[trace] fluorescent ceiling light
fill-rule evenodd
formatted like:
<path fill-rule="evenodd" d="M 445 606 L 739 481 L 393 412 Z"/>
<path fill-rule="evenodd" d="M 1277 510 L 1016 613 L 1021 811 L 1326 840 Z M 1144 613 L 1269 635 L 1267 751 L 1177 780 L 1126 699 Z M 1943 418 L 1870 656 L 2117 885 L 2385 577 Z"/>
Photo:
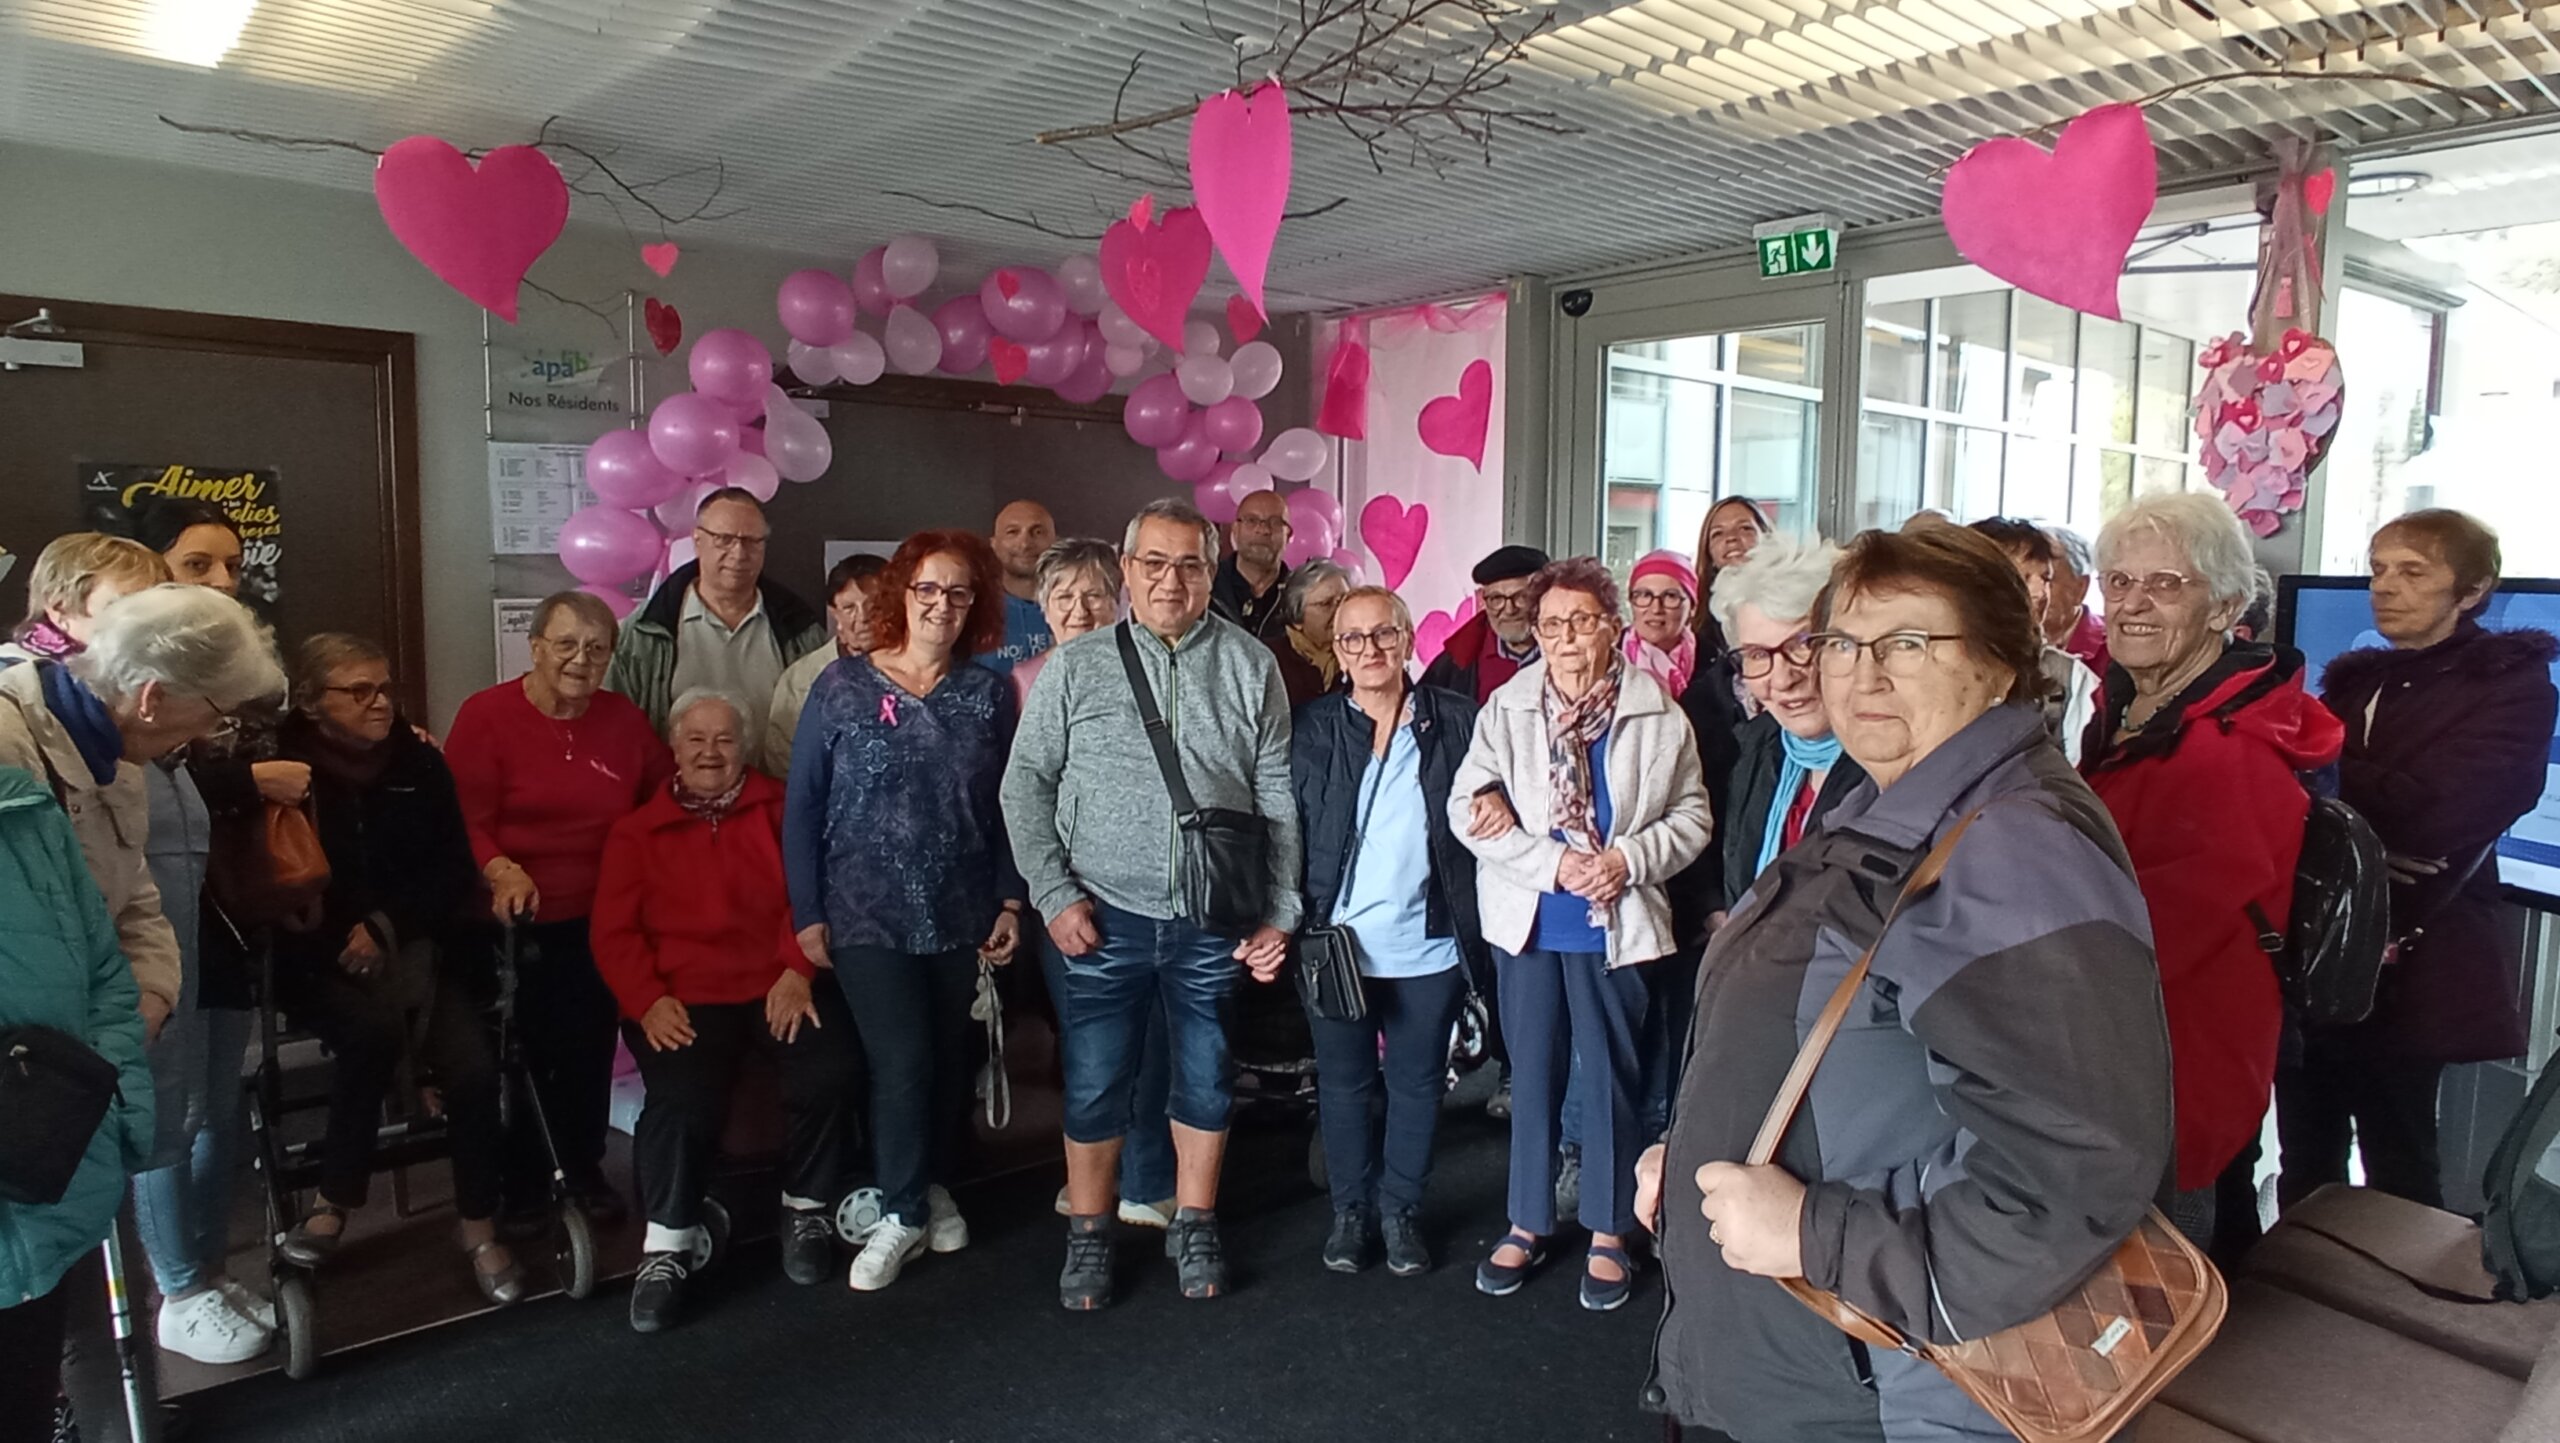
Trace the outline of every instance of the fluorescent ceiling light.
<path fill-rule="evenodd" d="M 259 0 L 150 0 L 141 23 L 141 44 L 145 53 L 172 62 L 206 68 L 215 67 L 236 46 Z"/>
<path fill-rule="evenodd" d="M 2412 171 L 2386 171 L 2352 175 L 2346 187 L 2350 198 L 2367 199 L 2402 195 L 2425 187 L 2434 178 L 2427 173 Z"/>

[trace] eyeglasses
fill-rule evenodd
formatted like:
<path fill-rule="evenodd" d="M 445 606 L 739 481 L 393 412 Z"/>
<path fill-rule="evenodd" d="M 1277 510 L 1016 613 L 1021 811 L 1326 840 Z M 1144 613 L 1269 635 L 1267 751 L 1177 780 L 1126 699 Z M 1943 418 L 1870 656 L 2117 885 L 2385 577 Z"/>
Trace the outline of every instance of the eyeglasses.
<path fill-rule="evenodd" d="M 1392 624 L 1366 631 L 1337 631 L 1332 640 L 1336 651 L 1341 656 L 1354 656 L 1364 654 L 1373 649 L 1385 653 L 1407 635 L 1405 628 Z"/>
<path fill-rule="evenodd" d="M 1776 661 L 1782 658 L 1795 667 L 1806 667 L 1814 664 L 1817 638 L 1805 633 L 1800 633 L 1774 647 L 1739 645 L 1731 649 L 1738 674 L 1747 679 L 1756 679 L 1770 673 Z"/>
<path fill-rule="evenodd" d="M 1628 595 L 1629 602 L 1635 609 L 1672 609 L 1687 601 L 1687 594 L 1683 590 L 1676 589 L 1656 591 L 1631 591 Z"/>
<path fill-rule="evenodd" d="M 242 730 L 243 720 L 235 713 L 224 709 L 207 698 L 206 703 L 218 719 L 214 726 L 205 733 L 206 740 L 213 742 L 226 742 L 237 737 Z"/>
<path fill-rule="evenodd" d="M 1177 575 L 1185 586 L 1204 584 L 1210 571 L 1209 563 L 1196 556 L 1178 558 L 1151 553 L 1131 558 L 1133 568 L 1142 580 L 1151 584 L 1163 580 L 1169 571 Z"/>
<path fill-rule="evenodd" d="M 1566 615 L 1541 618 L 1535 625 L 1535 633 L 1544 640 L 1561 640 L 1569 630 L 1573 635 L 1586 637 L 1595 634 L 1605 625 L 1611 624 L 1612 619 L 1597 611 L 1577 611 Z"/>
<path fill-rule="evenodd" d="M 386 681 L 381 683 L 361 682 L 346 686 L 327 686 L 322 689 L 328 693 L 345 695 L 361 708 L 368 708 L 378 701 L 390 701 L 393 697 L 394 687 L 392 682 Z"/>
<path fill-rule="evenodd" d="M 1517 591 L 1503 592 L 1479 590 L 1480 608 L 1487 612 L 1524 612 L 1530 609 L 1530 599 L 1526 588 Z"/>
<path fill-rule="evenodd" d="M 712 531 L 706 528 L 697 527 L 695 533 L 697 540 L 697 550 L 727 553 L 736 552 L 760 552 L 766 548 L 768 537 L 760 535 L 753 536 Z"/>
<path fill-rule="evenodd" d="M 1276 516 L 1238 517 L 1233 524 L 1234 529 L 1262 532 L 1293 529 L 1286 515 Z"/>
<path fill-rule="evenodd" d="M 2175 570 L 2161 570 L 2141 577 L 2118 570 L 2105 572 L 2099 579 L 2103 595 L 2111 602 L 2127 599 L 2134 591 L 2140 590 L 2156 601 L 2165 604 L 2175 604 L 2187 586 L 2201 579 Z"/>
<path fill-rule="evenodd" d="M 1918 674 L 1925 667 L 1933 643 L 1963 640 L 1962 636 L 1912 630 L 1891 632 L 1867 641 L 1841 632 L 1819 632 L 1808 638 L 1823 675 L 1837 678 L 1853 675 L 1861 653 L 1871 653 L 1885 675 L 1905 678 Z"/>
<path fill-rule="evenodd" d="M 973 603 L 976 593 L 973 587 L 966 585 L 951 585 L 930 581 L 919 581 L 911 584 L 908 589 L 924 607 L 930 609 L 946 601 L 952 608 L 965 610 Z"/>
<path fill-rule="evenodd" d="M 573 637 L 538 637 L 537 640 L 564 662 L 582 659 L 590 661 L 604 661 L 610 658 L 613 648 L 605 643 L 597 641 L 582 642 Z"/>

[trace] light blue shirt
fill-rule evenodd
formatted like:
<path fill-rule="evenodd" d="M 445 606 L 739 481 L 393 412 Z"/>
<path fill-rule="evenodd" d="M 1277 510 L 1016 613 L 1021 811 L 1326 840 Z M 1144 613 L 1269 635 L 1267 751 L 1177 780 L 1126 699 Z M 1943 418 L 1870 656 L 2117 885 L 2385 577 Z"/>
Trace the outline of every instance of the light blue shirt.
<path fill-rule="evenodd" d="M 1018 663 L 1048 651 L 1053 644 L 1053 633 L 1040 604 L 1015 596 L 1008 592 L 1005 597 L 1005 631 L 1002 645 L 994 652 L 980 654 L 973 658 L 978 664 L 1001 674 L 1009 674 Z"/>
<path fill-rule="evenodd" d="M 1334 921 L 1353 930 L 1363 975 L 1391 979 L 1433 975 L 1459 965 L 1460 955 L 1455 937 L 1431 938 L 1427 934 L 1430 851 L 1418 745 L 1409 721 L 1395 730 L 1384 757 L 1370 757 L 1355 804 L 1367 818 L 1349 883 L 1336 903 Z"/>

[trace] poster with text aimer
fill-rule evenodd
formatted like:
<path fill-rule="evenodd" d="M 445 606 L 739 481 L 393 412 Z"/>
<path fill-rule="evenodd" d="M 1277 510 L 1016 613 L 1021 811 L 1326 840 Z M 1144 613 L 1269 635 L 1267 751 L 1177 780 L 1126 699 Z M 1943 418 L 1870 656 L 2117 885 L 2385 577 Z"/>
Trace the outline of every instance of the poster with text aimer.
<path fill-rule="evenodd" d="M 159 498 L 189 499 L 208 503 L 226 514 L 240 535 L 243 553 L 238 596 L 272 621 L 280 595 L 278 576 L 282 537 L 279 473 L 271 468 L 202 466 L 179 463 L 81 463 L 78 468 L 83 514 L 94 529 L 126 537 L 136 534 L 136 515 Z"/>

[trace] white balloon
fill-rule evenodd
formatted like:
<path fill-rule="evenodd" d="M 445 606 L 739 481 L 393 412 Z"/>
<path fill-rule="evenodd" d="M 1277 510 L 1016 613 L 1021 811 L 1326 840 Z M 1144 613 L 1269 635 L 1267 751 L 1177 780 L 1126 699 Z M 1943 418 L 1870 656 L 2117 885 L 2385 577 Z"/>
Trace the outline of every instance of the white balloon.
<path fill-rule="evenodd" d="M 1176 366 L 1175 374 L 1185 397 L 1197 406 L 1211 406 L 1227 399 L 1234 392 L 1235 382 L 1231 364 L 1214 354 L 1193 353 L 1185 356 Z"/>
<path fill-rule="evenodd" d="M 941 331 L 922 311 L 911 305 L 900 305 L 891 312 L 884 328 L 884 346 L 887 358 L 905 374 L 926 374 L 939 366 L 943 347 Z"/>
<path fill-rule="evenodd" d="M 1230 475 L 1227 485 L 1229 492 L 1239 498 L 1250 493 L 1274 489 L 1275 478 L 1267 468 L 1255 462 L 1244 462 L 1237 465 Z"/>
<path fill-rule="evenodd" d="M 824 425 L 777 391 L 768 401 L 765 423 L 767 458 L 780 476 L 796 482 L 812 481 L 825 473 L 832 461 L 832 441 Z M 734 463 L 730 474 L 734 480 L 737 474 Z"/>
<path fill-rule="evenodd" d="M 1217 357 L 1222 349 L 1219 333 L 1214 323 L 1202 320 L 1194 320 L 1187 323 L 1184 329 L 1184 355 Z"/>
<path fill-rule="evenodd" d="M 828 348 L 814 347 L 794 339 L 788 343 L 786 358 L 789 369 L 799 379 L 812 385 L 823 385 L 839 379 L 839 370 L 832 358 Z"/>
<path fill-rule="evenodd" d="M 1134 375 L 1146 365 L 1147 353 L 1143 348 L 1107 344 L 1104 350 L 1104 365 L 1111 375 L 1123 378 Z"/>
<path fill-rule="evenodd" d="M 900 299 L 907 299 L 921 294 L 933 284 L 939 269 L 938 251 L 933 241 L 923 236 L 902 235 L 892 239 L 885 248 L 882 260 L 882 277 L 892 295 Z"/>
<path fill-rule="evenodd" d="M 880 340 L 858 329 L 848 341 L 829 348 L 826 353 L 830 364 L 838 378 L 851 385 L 867 385 L 879 379 L 887 366 L 887 356 Z"/>
<path fill-rule="evenodd" d="M 1095 315 L 1101 331 L 1107 342 L 1115 346 L 1143 348 L 1149 341 L 1148 332 L 1131 318 L 1116 302 L 1107 300 Z"/>
<path fill-rule="evenodd" d="M 1268 443 L 1260 459 L 1260 464 L 1274 476 L 1291 481 L 1311 481 L 1324 470 L 1329 455 L 1325 439 L 1311 428 L 1298 427 L 1282 431 Z"/>
<path fill-rule="evenodd" d="M 761 502 L 770 501 L 778 489 L 781 478 L 778 468 L 769 458 L 742 452 L 731 460 L 725 469 L 725 484 L 746 490 Z"/>
<path fill-rule="evenodd" d="M 1089 254 L 1079 253 L 1064 258 L 1053 269 L 1052 274 L 1064 293 L 1069 309 L 1078 316 L 1096 316 L 1109 301 L 1097 259 Z"/>
<path fill-rule="evenodd" d="M 1283 372 L 1282 357 L 1275 347 L 1266 341 L 1255 340 L 1237 348 L 1229 363 L 1234 375 L 1234 394 L 1253 400 L 1261 400 L 1277 387 Z"/>

